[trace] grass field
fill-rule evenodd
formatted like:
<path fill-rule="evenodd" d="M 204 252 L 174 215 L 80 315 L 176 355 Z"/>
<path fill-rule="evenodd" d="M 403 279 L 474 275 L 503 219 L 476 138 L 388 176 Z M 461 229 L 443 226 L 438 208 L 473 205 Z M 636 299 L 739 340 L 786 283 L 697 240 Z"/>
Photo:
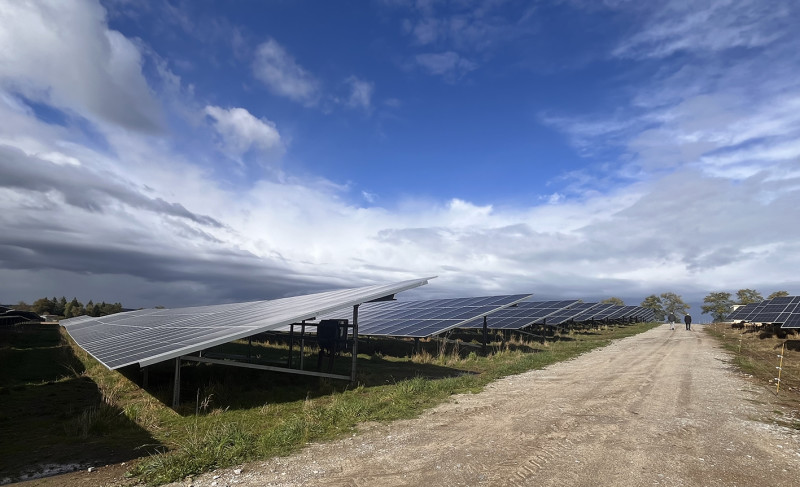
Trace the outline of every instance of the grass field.
<path fill-rule="evenodd" d="M 125 461 L 142 455 L 141 446 L 156 442 L 145 429 L 130 418 L 119 407 L 118 402 L 109 398 L 90 375 L 62 335 L 58 325 L 31 324 L 0 328 L 0 460 L 0 482 L 8 478 L 21 478 L 39 472 L 43 469 Z"/>
<path fill-rule="evenodd" d="M 309 442 L 335 438 L 353 430 L 358 423 L 413 417 L 457 393 L 476 392 L 497 378 L 545 366 L 575 356 L 619 338 L 646 331 L 657 324 L 642 324 L 563 333 L 548 337 L 544 343 L 516 338 L 501 340 L 496 335 L 488 356 L 481 356 L 479 347 L 425 340 L 417 351 L 409 341 L 371 340 L 360 343 L 357 387 L 340 381 L 202 364 L 185 364 L 182 368 L 182 402 L 176 413 L 171 407 L 173 364 L 151 367 L 148 389 L 141 388 L 138 366 L 111 372 L 87 355 L 57 326 L 33 325 L 0 331 L 0 454 L 0 478 L 17 478 L 46 464 L 96 465 L 138 458 L 129 474 L 153 486 L 217 468 L 256 459 L 289 454 Z M 251 357 L 264 363 L 287 362 L 288 346 L 277 341 L 232 343 L 217 351 Z M 337 361 L 335 373 L 348 373 L 352 357 L 345 355 Z M 307 350 L 306 363 L 316 365 L 315 350 Z M 465 341 L 477 338 L 477 334 L 452 335 Z"/>
<path fill-rule="evenodd" d="M 779 327 L 765 326 L 760 328 L 748 327 L 735 327 L 730 323 L 715 323 L 707 326 L 708 330 L 721 341 L 724 347 L 733 354 L 735 365 L 744 372 L 751 375 L 758 382 L 771 387 L 775 393 L 777 403 L 783 405 L 789 410 L 799 411 L 800 407 L 800 335 L 790 330 L 780 330 Z M 800 429 L 800 418 L 787 416 L 776 421 L 795 429 Z M 778 368 L 780 366 L 780 391 L 777 386 Z"/>

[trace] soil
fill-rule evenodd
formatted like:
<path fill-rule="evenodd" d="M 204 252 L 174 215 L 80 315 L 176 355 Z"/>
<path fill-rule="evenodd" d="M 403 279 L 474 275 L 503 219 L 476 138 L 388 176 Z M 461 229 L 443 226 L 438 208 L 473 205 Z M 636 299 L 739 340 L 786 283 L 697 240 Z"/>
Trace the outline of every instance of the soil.
<path fill-rule="evenodd" d="M 172 486 L 419 486 L 618 485 L 697 486 L 797 486 L 800 469 L 800 431 L 781 426 L 773 419 L 796 420 L 800 405 L 776 394 L 774 389 L 749 379 L 730 365 L 731 358 L 700 326 L 690 331 L 663 325 L 645 333 L 622 340 L 563 363 L 496 381 L 479 394 L 460 395 L 412 420 L 363 425 L 354 436 L 325 444 L 312 444 L 296 455 L 248 464 L 187 479 Z M 30 485 L 120 485 L 111 467 L 90 473 L 84 471 L 41 480 Z"/>

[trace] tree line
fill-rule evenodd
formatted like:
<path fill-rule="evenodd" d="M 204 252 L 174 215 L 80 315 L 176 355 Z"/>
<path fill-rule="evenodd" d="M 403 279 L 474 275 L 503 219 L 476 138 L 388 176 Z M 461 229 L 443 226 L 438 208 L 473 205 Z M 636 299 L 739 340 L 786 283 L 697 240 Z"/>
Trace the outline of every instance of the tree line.
<path fill-rule="evenodd" d="M 31 311 L 41 315 L 49 314 L 69 318 L 80 316 L 89 316 L 96 317 L 108 315 L 123 311 L 123 306 L 119 303 L 109 303 L 103 302 L 95 304 L 91 299 L 85 305 L 75 298 L 69 301 L 63 296 L 59 299 L 55 297 L 51 299 L 46 297 L 38 299 L 32 304 L 28 304 L 22 301 L 12 307 L 22 311 Z"/>
<path fill-rule="evenodd" d="M 713 321 L 723 321 L 733 310 L 733 305 L 743 305 L 760 302 L 765 300 L 758 291 L 751 289 L 740 289 L 736 294 L 736 299 L 732 299 L 732 294 L 727 292 L 712 292 L 704 298 L 704 304 L 701 308 L 703 314 L 711 314 Z M 659 295 L 651 295 L 644 299 L 640 306 L 646 308 L 653 309 L 656 320 L 664 320 L 666 316 L 673 314 L 679 317 L 686 314 L 690 306 L 683 301 L 680 295 L 670 292 L 666 292 Z M 766 298 L 770 299 L 789 295 L 788 291 L 775 291 Z"/>
<path fill-rule="evenodd" d="M 761 294 L 755 290 L 749 289 L 740 289 L 736 294 L 736 300 L 733 299 L 731 293 L 725 292 L 713 292 L 704 298 L 703 312 L 710 314 L 715 321 L 723 321 L 727 315 L 731 313 L 734 305 L 743 305 L 760 302 L 764 300 Z M 776 291 L 769 295 L 766 299 L 771 299 L 790 295 L 787 291 Z"/>

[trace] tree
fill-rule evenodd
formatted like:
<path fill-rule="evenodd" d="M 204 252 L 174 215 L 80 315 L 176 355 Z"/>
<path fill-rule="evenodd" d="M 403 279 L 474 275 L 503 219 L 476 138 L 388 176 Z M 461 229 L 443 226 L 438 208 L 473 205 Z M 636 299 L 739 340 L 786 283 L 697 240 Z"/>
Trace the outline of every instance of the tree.
<path fill-rule="evenodd" d="M 63 295 L 56 303 L 54 306 L 53 314 L 61 316 L 65 316 L 67 301 Z M 55 302 L 55 296 L 54 299 Z"/>
<path fill-rule="evenodd" d="M 53 312 L 53 308 L 55 303 L 50 301 L 47 297 L 36 299 L 32 306 L 34 311 L 39 315 L 50 314 Z"/>
<path fill-rule="evenodd" d="M 749 289 L 740 289 L 737 293 L 737 304 L 745 305 L 752 303 L 757 303 L 763 301 L 762 295 L 755 290 Z"/>
<path fill-rule="evenodd" d="M 716 292 L 708 294 L 704 299 L 704 304 L 702 307 L 702 313 L 711 314 L 712 318 L 715 322 L 723 321 L 727 315 L 731 313 L 734 302 L 731 298 L 731 294 L 726 292 Z"/>
<path fill-rule="evenodd" d="M 85 310 L 83 304 L 78 301 L 77 298 L 73 298 L 73 300 L 66 304 L 65 309 L 64 316 L 67 318 L 81 316 L 85 314 Z"/>
<path fill-rule="evenodd" d="M 680 295 L 670 292 L 665 292 L 660 295 L 664 307 L 664 311 L 668 314 L 685 315 L 689 309 L 691 307 L 683 301 Z"/>
<path fill-rule="evenodd" d="M 783 291 L 776 291 L 770 294 L 767 299 L 772 299 L 778 297 L 782 297 L 789 296 L 789 292 L 781 290 Z"/>
<path fill-rule="evenodd" d="M 664 310 L 662 301 L 658 296 L 654 294 L 649 296 L 644 299 L 640 306 L 644 308 L 652 309 L 656 320 L 664 320 L 666 314 Z"/>
<path fill-rule="evenodd" d="M 601 303 L 607 304 L 611 304 L 620 306 L 624 306 L 624 303 L 622 299 L 617 297 L 611 297 L 601 301 Z"/>

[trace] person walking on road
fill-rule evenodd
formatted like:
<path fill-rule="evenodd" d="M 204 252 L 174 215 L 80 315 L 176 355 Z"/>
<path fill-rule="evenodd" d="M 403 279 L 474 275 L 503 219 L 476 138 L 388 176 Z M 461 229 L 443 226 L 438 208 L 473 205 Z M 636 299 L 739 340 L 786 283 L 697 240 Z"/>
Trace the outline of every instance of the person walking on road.
<path fill-rule="evenodd" d="M 677 320 L 676 315 L 675 317 L 674 313 L 670 313 L 668 316 L 668 319 L 670 323 L 670 330 L 674 330 L 674 325 Z"/>
<path fill-rule="evenodd" d="M 686 326 L 686 330 L 691 331 L 691 325 L 692 319 L 690 315 L 688 314 L 686 314 L 684 318 L 684 321 Z"/>

